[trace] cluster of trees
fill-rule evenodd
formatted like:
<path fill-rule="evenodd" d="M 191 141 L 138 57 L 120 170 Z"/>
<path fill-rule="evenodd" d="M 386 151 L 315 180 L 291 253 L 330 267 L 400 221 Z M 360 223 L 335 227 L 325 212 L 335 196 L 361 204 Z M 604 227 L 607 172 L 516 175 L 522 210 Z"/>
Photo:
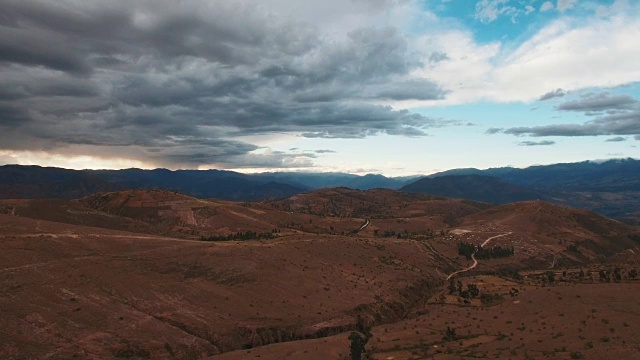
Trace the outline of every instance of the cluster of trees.
<path fill-rule="evenodd" d="M 476 284 L 467 284 L 466 290 L 463 283 L 458 280 L 456 284 L 455 279 L 451 278 L 449 283 L 448 290 L 450 295 L 451 295 L 457 292 L 459 296 L 466 300 L 478 297 L 481 294 Z"/>
<path fill-rule="evenodd" d="M 369 358 L 365 348 L 366 345 L 373 336 L 371 332 L 371 326 L 365 323 L 362 318 L 358 315 L 356 326 L 356 330 L 351 333 L 348 339 L 350 340 L 350 351 L 349 358 L 352 360 L 361 360 L 365 355 L 365 358 Z"/>
<path fill-rule="evenodd" d="M 599 280 L 603 282 L 610 282 L 613 278 L 614 282 L 619 282 L 622 280 L 623 276 L 622 272 L 622 268 L 616 267 L 612 270 L 599 270 Z M 627 277 L 629 279 L 635 279 L 639 276 L 637 270 L 635 268 L 628 270 Z"/>
<path fill-rule="evenodd" d="M 471 243 L 460 242 L 458 246 L 458 254 L 466 257 L 469 261 L 475 253 L 476 259 L 482 259 L 499 258 L 506 257 L 514 255 L 515 251 L 514 247 L 506 247 L 504 248 L 498 245 L 487 248 L 477 246 Z"/>
<path fill-rule="evenodd" d="M 564 282 L 571 281 L 571 279 L 576 279 L 583 282 L 586 278 L 591 281 L 597 280 L 593 277 L 597 272 L 588 271 L 586 272 L 580 268 L 579 272 L 567 272 L 567 270 L 563 270 L 560 276 L 553 271 L 547 271 L 540 275 L 543 283 L 553 283 L 557 281 Z M 626 270 L 620 267 L 613 267 L 615 268 L 603 269 L 597 271 L 598 280 L 601 282 L 620 282 L 624 279 L 633 280 L 638 278 L 638 273 L 637 269 L 633 268 Z"/>
<path fill-rule="evenodd" d="M 411 232 L 406 231 L 408 230 L 400 231 L 386 230 L 381 233 L 379 229 L 374 230 L 374 235 L 376 236 L 388 238 L 389 237 L 395 237 L 399 239 L 420 238 L 432 239 L 436 237 L 436 234 L 430 229 L 425 230 L 427 231 Z"/>
<path fill-rule="evenodd" d="M 245 240 L 268 239 L 272 239 L 275 237 L 273 233 L 278 232 L 276 228 L 270 233 L 258 233 L 253 231 L 239 232 L 227 235 L 212 235 L 207 237 L 202 235 L 200 239 L 202 241 L 222 241 Z"/>

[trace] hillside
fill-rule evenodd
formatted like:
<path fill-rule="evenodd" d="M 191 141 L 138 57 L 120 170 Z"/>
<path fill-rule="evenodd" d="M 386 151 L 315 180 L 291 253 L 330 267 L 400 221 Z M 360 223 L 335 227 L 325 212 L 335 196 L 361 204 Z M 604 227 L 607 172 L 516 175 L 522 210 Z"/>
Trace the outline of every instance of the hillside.
<path fill-rule="evenodd" d="M 630 274 L 637 262 L 640 229 L 585 211 L 536 201 L 494 206 L 484 203 L 379 189 L 364 191 L 339 188 L 308 192 L 285 199 L 256 203 L 201 199 L 165 190 L 131 190 L 101 193 L 74 200 L 0 200 L 0 275 L 0 299 L 3 341 L 0 345 L 0 358 L 66 358 L 241 359 L 256 356 L 267 359 L 336 358 L 348 352 L 347 335 L 364 324 L 371 326 L 375 339 L 367 348 L 376 359 L 411 359 L 401 351 L 418 348 L 425 341 L 441 347 L 446 327 L 457 327 L 466 340 L 446 345 L 465 353 L 474 347 L 464 341 L 480 341 L 490 351 L 500 351 L 499 335 L 506 329 L 504 317 L 535 321 L 518 315 L 519 307 L 510 307 L 509 292 L 518 287 L 527 313 L 540 311 L 540 303 L 560 309 L 573 308 L 577 315 L 597 307 L 599 317 L 618 319 L 609 294 L 626 301 L 629 291 L 616 285 L 637 286 Z M 540 287 L 550 270 L 566 281 L 586 269 L 589 275 L 572 286 L 558 285 L 561 294 L 545 302 L 546 289 Z M 481 293 L 494 300 L 465 299 L 447 291 L 447 280 L 451 275 L 457 281 L 478 284 Z M 487 256 L 477 258 L 476 264 L 459 253 L 462 242 L 485 248 Z M 598 281 L 598 272 L 605 268 L 609 278 L 615 269 L 624 269 L 622 280 Z M 557 302 L 559 297 L 571 299 L 591 293 L 599 295 L 585 303 Z M 568 337 L 577 338 L 579 331 L 554 322 Z M 537 336 L 523 333 L 521 342 L 535 347 Z M 621 328 L 615 333 L 630 344 L 636 339 Z M 456 317 L 455 324 L 446 319 L 461 311 L 474 316 Z M 610 352 L 625 351 L 616 338 Z M 494 247 L 514 250 L 505 256 L 497 253 Z M 544 329 L 544 336 L 553 337 L 559 330 Z M 480 329 L 472 318 L 486 319 Z"/>
<path fill-rule="evenodd" d="M 323 216 L 373 218 L 404 218 L 439 215 L 444 216 L 455 216 L 460 217 L 486 208 L 490 205 L 474 202 L 440 197 L 406 193 L 385 189 L 373 189 L 364 191 L 345 188 L 332 188 L 312 191 L 300 194 L 284 199 L 272 201 L 271 205 L 279 210 L 315 214 Z"/>
<path fill-rule="evenodd" d="M 501 232 L 511 232 L 520 238 L 519 242 L 524 254 L 523 261 L 531 261 L 537 256 L 541 258 L 552 258 L 552 262 L 559 266 L 568 264 L 589 263 L 593 261 L 601 261 L 607 257 L 637 246 L 638 242 L 632 239 L 632 235 L 637 233 L 638 229 L 620 222 L 605 218 L 587 210 L 563 207 L 539 201 L 531 201 L 504 205 L 496 207 L 465 217 L 461 228 L 477 231 L 484 229 Z M 495 242 L 500 244 L 500 239 Z"/>
<path fill-rule="evenodd" d="M 12 165 L 0 166 L 0 199 L 23 198 L 47 198 L 72 199 L 96 193 L 132 189 L 157 189 L 180 192 L 194 197 L 241 201 L 253 201 L 285 198 L 313 189 L 344 187 L 363 190 L 378 188 L 400 189 L 404 186 L 407 191 L 425 192 L 436 195 L 468 199 L 499 204 L 516 201 L 540 199 L 567 206 L 587 208 L 607 216 L 633 223 L 640 223 L 637 215 L 640 203 L 640 161 L 631 159 L 600 162 L 587 162 L 538 166 L 521 169 L 507 167 L 481 170 L 471 168 L 450 170 L 428 176 L 433 180 L 446 176 L 464 176 L 468 175 L 489 176 L 500 179 L 508 184 L 462 178 L 447 177 L 451 181 L 431 182 L 418 176 L 398 177 L 388 177 L 372 174 L 362 176 L 340 173 L 294 173 L 290 172 L 249 174 L 218 170 L 182 170 L 172 171 L 164 169 L 146 170 L 136 169 L 114 170 L 77 170 Z"/>
<path fill-rule="evenodd" d="M 609 192 L 640 191 L 640 160 L 628 158 L 603 161 L 587 161 L 575 163 L 566 163 L 532 166 L 525 168 L 517 168 L 507 167 L 482 170 L 473 168 L 449 170 L 430 175 L 431 178 L 453 175 L 483 175 L 497 177 L 511 183 L 534 189 L 574 192 Z"/>
<path fill-rule="evenodd" d="M 606 216 L 626 221 L 633 224 L 640 224 L 637 214 L 640 207 L 640 161 L 630 158 L 598 162 L 588 161 L 573 163 L 533 166 L 522 169 L 506 167 L 482 170 L 476 169 L 456 169 L 430 175 L 431 179 L 453 175 L 483 175 L 496 177 L 512 184 L 522 186 L 547 195 L 545 199 L 561 205 L 585 208 L 595 211 Z"/>
<path fill-rule="evenodd" d="M 452 198 L 459 198 L 497 204 L 502 204 L 530 200 L 540 200 L 549 198 L 549 196 L 540 191 L 531 190 L 522 186 L 512 184 L 495 177 L 480 175 L 460 175 L 456 176 L 444 176 L 432 178 L 424 178 L 403 187 L 399 190 L 406 192 L 427 194 Z"/>

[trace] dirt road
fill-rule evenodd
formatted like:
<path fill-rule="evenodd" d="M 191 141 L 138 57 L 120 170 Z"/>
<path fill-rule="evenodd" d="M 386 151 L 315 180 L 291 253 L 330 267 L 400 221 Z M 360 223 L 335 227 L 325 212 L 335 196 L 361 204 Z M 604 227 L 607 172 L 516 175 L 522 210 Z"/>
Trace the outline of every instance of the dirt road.
<path fill-rule="evenodd" d="M 478 263 L 477 259 L 475 257 L 475 252 L 473 253 L 471 257 L 472 257 L 473 263 L 472 265 L 464 269 L 454 272 L 447 276 L 446 280 L 448 280 L 452 277 L 458 274 L 469 271 L 476 267 Z M 509 235 L 513 232 L 510 232 L 506 233 L 494 236 L 487 239 L 479 246 L 483 247 L 487 244 L 492 240 L 503 236 Z"/>

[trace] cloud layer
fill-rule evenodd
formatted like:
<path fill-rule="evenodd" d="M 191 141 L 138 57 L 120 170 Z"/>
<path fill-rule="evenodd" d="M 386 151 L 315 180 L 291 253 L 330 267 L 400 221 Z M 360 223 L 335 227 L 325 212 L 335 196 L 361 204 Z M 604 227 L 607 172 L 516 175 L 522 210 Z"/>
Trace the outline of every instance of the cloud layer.
<path fill-rule="evenodd" d="M 561 103 L 555 108 L 560 111 L 582 112 L 587 116 L 595 119 L 579 124 L 558 124 L 530 127 L 514 127 L 506 129 L 489 129 L 488 133 L 492 134 L 500 132 L 515 135 L 528 135 L 536 137 L 547 136 L 573 136 L 628 135 L 640 135 L 640 101 L 628 95 L 612 95 L 607 92 L 600 93 L 590 93 L 583 95 L 578 99 Z M 624 137 L 616 137 L 606 141 L 624 141 Z"/>
<path fill-rule="evenodd" d="M 250 139 L 257 136 L 294 136 L 311 139 L 361 139 L 385 134 L 412 138 L 423 137 L 440 127 L 465 125 L 469 122 L 428 117 L 428 110 L 414 111 L 418 107 L 487 101 L 497 103 L 548 100 L 551 105 L 584 88 L 619 85 L 640 80 L 640 47 L 634 45 L 640 36 L 639 8 L 617 0 L 613 6 L 597 9 L 587 22 L 568 16 L 578 6 L 575 0 L 559 0 L 549 4 L 558 17 L 519 42 L 477 41 L 469 26 L 437 16 L 418 0 L 328 0 L 316 3 L 287 0 L 184 1 L 154 0 L 127 1 L 71 0 L 4 0 L 0 20 L 0 152 L 83 154 L 96 157 L 130 159 L 165 167 L 217 166 L 230 168 L 309 167 L 322 156 L 330 156 L 332 149 L 300 151 L 274 151 Z M 628 95 L 599 92 L 557 104 L 558 112 L 582 113 L 590 119 L 582 124 L 492 128 L 487 132 L 537 136 L 639 135 L 638 100 Z M 504 16 L 515 21 L 543 9 L 538 3 L 503 0 L 478 0 L 470 18 L 482 27 Z M 522 146 L 547 145 L 540 142 L 521 142 Z"/>
<path fill-rule="evenodd" d="M 327 13 L 322 29 L 336 31 L 332 34 L 321 31 L 317 23 L 299 20 L 325 15 L 327 4 L 288 9 L 282 1 L 237 1 L 233 2 L 175 1 L 78 1 L 44 2 L 32 0 L 8 0 L 3 3 L 3 15 L 0 19 L 0 77 L 4 80 L 0 95 L 0 140 L 4 149 L 44 150 L 83 146 L 97 154 L 111 147 L 127 147 L 130 154 L 160 164 L 172 166 L 194 166 L 209 164 L 244 166 L 285 166 L 310 165 L 310 155 L 260 152 L 257 146 L 233 139 L 248 135 L 288 133 L 298 133 L 305 137 L 360 138 L 383 133 L 404 136 L 424 136 L 427 128 L 448 124 L 383 104 L 394 101 L 443 99 L 447 92 L 431 80 L 409 75 L 423 64 L 423 58 L 410 49 L 406 36 L 395 26 L 373 27 L 361 19 L 375 19 L 391 9 L 403 9 L 402 1 L 354 1 L 344 6 L 344 16 L 355 20 L 345 27 L 343 21 L 333 22 Z"/>

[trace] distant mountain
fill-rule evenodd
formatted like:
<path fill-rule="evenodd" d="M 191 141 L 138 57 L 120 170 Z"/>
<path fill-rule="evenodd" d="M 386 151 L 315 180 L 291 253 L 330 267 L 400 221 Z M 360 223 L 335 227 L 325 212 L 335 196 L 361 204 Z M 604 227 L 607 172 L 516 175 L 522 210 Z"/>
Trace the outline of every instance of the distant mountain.
<path fill-rule="evenodd" d="M 377 174 L 369 174 L 362 176 L 352 174 L 340 173 L 301 173 L 279 172 L 277 173 L 265 173 L 253 175 L 257 177 L 266 177 L 282 183 L 287 183 L 294 186 L 302 186 L 314 189 L 338 187 L 346 187 L 361 190 L 367 190 L 375 188 L 379 188 L 398 189 L 403 186 L 409 181 L 414 180 L 420 176 L 398 177 L 400 178 L 387 177 Z"/>
<path fill-rule="evenodd" d="M 547 199 L 549 196 L 541 192 L 510 183 L 495 177 L 480 175 L 450 175 L 433 178 L 424 178 L 403 187 L 399 190 L 406 192 L 427 194 L 452 198 L 459 198 L 498 204 L 503 204 L 521 201 L 532 200 L 540 200 Z"/>
<path fill-rule="evenodd" d="M 423 181 L 418 185 L 407 186 L 419 180 L 420 176 L 394 177 L 372 174 L 362 176 L 342 173 L 296 173 L 292 172 L 249 174 L 219 170 L 184 170 L 172 171 L 165 169 L 146 170 L 136 169 L 114 170 L 71 170 L 47 167 L 10 165 L 0 166 L 0 198 L 51 198 L 72 199 L 99 192 L 133 189 L 157 189 L 175 191 L 201 198 L 215 198 L 228 200 L 247 201 L 282 198 L 313 189 L 344 187 L 361 190 L 378 188 L 399 189 L 414 192 L 424 192 L 436 195 L 463 198 L 500 204 L 514 201 L 543 199 L 561 205 L 586 208 L 607 216 L 633 223 L 640 223 L 640 160 L 620 159 L 599 162 L 589 161 L 575 163 L 534 166 L 522 169 L 507 167 L 482 170 L 473 168 L 455 169 L 431 175 L 424 178 L 434 180 L 439 178 L 452 177 L 438 182 Z M 469 175 L 493 177 L 495 179 L 465 178 L 452 180 L 454 177 Z M 495 177 L 505 183 L 497 183 Z"/>
<path fill-rule="evenodd" d="M 47 167 L 9 165 L 0 167 L 0 198 L 55 198 L 68 199 L 77 198 L 99 192 L 133 189 L 158 189 L 176 191 L 202 198 L 216 198 L 230 200 L 258 200 L 287 197 L 305 191 L 306 187 L 299 187 L 274 181 L 268 177 L 257 177 L 229 171 L 209 170 L 205 171 L 193 170 L 184 170 L 172 171 L 164 169 L 146 170 L 136 169 L 114 170 L 72 170 Z"/>
<path fill-rule="evenodd" d="M 640 191 L 640 160 L 628 158 L 611 160 L 601 162 L 589 161 L 548 165 L 533 166 L 521 169 L 512 167 L 492 168 L 484 170 L 472 168 L 450 170 L 430 175 L 429 177 L 438 177 L 452 175 L 467 175 L 471 174 L 492 176 L 500 178 L 511 183 L 535 189 L 541 189 L 557 191 L 592 191 L 605 192 Z"/>
<path fill-rule="evenodd" d="M 610 217 L 620 219 L 630 223 L 640 224 L 640 167 L 640 160 L 628 158 L 603 161 L 588 161 L 573 163 L 533 166 L 522 169 L 507 167 L 482 170 L 472 168 L 451 170 L 430 175 L 431 179 L 445 176 L 475 174 L 497 177 L 509 183 L 525 187 L 552 196 L 551 202 L 558 204 L 589 209 Z"/>

